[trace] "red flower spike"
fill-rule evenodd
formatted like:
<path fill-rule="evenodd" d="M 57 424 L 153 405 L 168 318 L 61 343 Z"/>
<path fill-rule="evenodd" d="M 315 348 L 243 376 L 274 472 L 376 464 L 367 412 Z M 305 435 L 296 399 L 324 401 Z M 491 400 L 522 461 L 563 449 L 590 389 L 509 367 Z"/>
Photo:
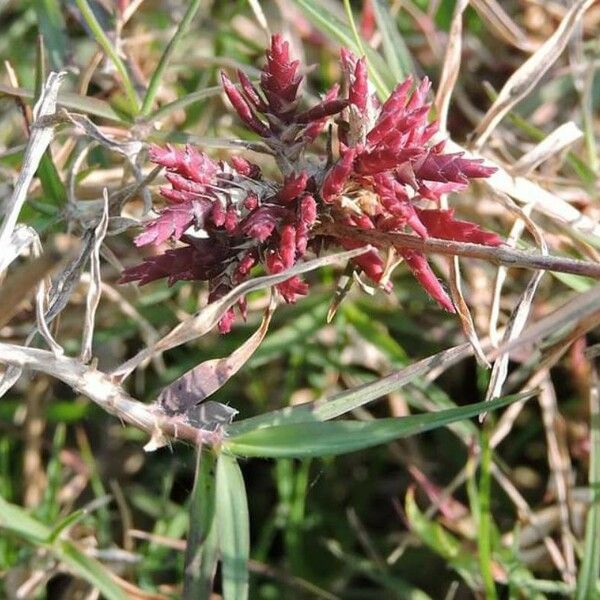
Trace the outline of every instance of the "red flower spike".
<path fill-rule="evenodd" d="M 491 246 L 501 244 L 500 238 L 470 222 L 455 219 L 453 211 L 419 208 L 424 198 L 437 203 L 442 194 L 463 190 L 472 178 L 487 177 L 495 171 L 478 161 L 444 151 L 445 142 L 430 144 L 438 125 L 428 121 L 430 106 L 426 101 L 431 85 L 426 78 L 414 89 L 410 78 L 398 85 L 382 106 L 370 92 L 365 60 L 342 48 L 340 61 L 348 83 L 348 98 L 339 98 L 339 85 L 334 85 L 317 105 L 299 112 L 299 63 L 290 57 L 288 44 L 277 34 L 272 39 L 258 89 L 243 72 L 238 72 L 240 90 L 222 73 L 223 89 L 246 127 L 261 136 L 283 173 L 283 184 L 263 179 L 258 166 L 239 156 L 232 156 L 230 166 L 213 160 L 189 145 L 185 149 L 149 147 L 150 160 L 165 167 L 168 186 L 160 189 L 167 204 L 134 241 L 139 245 L 178 241 L 183 245 L 124 270 L 121 281 L 145 283 L 166 277 L 169 285 L 178 280 L 207 280 L 212 302 L 249 277 L 253 266 L 260 262 L 268 273 L 280 273 L 296 264 L 311 247 L 316 251 L 335 242 L 347 250 L 363 245 L 351 237 L 322 239 L 314 234 L 314 224 L 323 220 L 373 232 L 401 232 L 409 228 L 421 238 L 434 237 Z M 398 251 L 423 288 L 446 310 L 453 311 L 452 303 L 422 253 L 398 247 Z M 337 114 L 335 136 L 339 142 L 339 158 L 326 173 L 322 162 L 305 160 L 303 149 L 323 131 L 331 116 Z M 374 249 L 352 260 L 370 280 L 380 283 L 386 267 L 382 251 Z M 294 302 L 308 291 L 308 285 L 295 275 L 276 287 L 287 302 Z M 235 317 L 233 308 L 224 315 L 219 324 L 220 332 L 230 331 Z M 311 195 L 320 181 L 320 203 Z M 238 303 L 239 312 L 245 317 L 246 305 L 243 299 Z M 190 233 L 202 229 L 202 237 Z M 383 289 L 390 291 L 391 283 L 387 282 Z"/>
<path fill-rule="evenodd" d="M 253 105 L 255 109 L 261 112 L 266 112 L 267 106 L 250 80 L 245 74 L 244 72 L 238 69 L 237 74 L 245 96 L 248 101 Z"/>
<path fill-rule="evenodd" d="M 454 313 L 455 311 L 453 304 L 430 267 L 425 256 L 416 251 L 403 249 L 398 249 L 416 278 L 430 296 L 437 301 L 440 306 L 449 312 Z"/>
<path fill-rule="evenodd" d="M 263 123 L 259 121 L 246 100 L 222 71 L 221 74 L 221 81 L 225 92 L 234 108 L 244 123 L 254 132 L 263 137 L 269 137 L 269 130 Z"/>
<path fill-rule="evenodd" d="M 349 89 L 349 102 L 358 108 L 360 112 L 364 112 L 367 104 L 368 90 L 367 74 L 366 59 L 363 57 L 356 62 L 354 73 L 354 78 Z"/>
<path fill-rule="evenodd" d="M 251 179 L 259 180 L 261 177 L 261 171 L 259 166 L 254 164 L 242 157 L 238 156 L 232 156 L 230 160 L 231 164 L 236 171 L 241 175 L 245 176 Z"/>
<path fill-rule="evenodd" d="M 431 209 L 427 210 L 416 209 L 419 218 L 430 236 L 442 239 L 479 244 L 489 246 L 499 246 L 502 242 L 501 238 L 495 233 L 482 230 L 479 226 L 473 223 L 466 221 L 454 219 L 454 210 Z"/>
<path fill-rule="evenodd" d="M 296 243 L 296 230 L 294 226 L 287 223 L 282 229 L 280 236 L 279 252 L 284 268 L 290 268 L 295 263 Z"/>
<path fill-rule="evenodd" d="M 314 121 L 308 125 L 305 131 L 304 136 L 306 140 L 311 141 L 315 139 L 319 134 L 323 132 L 327 123 L 327 116 Z M 339 84 L 335 84 L 328 91 L 323 98 L 323 102 L 330 102 L 338 98 L 340 88 Z"/>
<path fill-rule="evenodd" d="M 326 203 L 331 203 L 339 196 L 353 168 L 353 163 L 356 152 L 356 148 L 349 148 L 342 158 L 333 166 L 324 179 L 321 191 L 321 196 Z"/>
<path fill-rule="evenodd" d="M 261 87 L 267 98 L 270 108 L 276 115 L 281 116 L 282 111 L 286 113 L 286 107 L 290 107 L 296 98 L 297 91 L 302 78 L 297 72 L 300 61 L 290 61 L 289 54 L 289 45 L 280 34 L 274 34 L 271 40 L 271 46 L 267 53 L 267 64 L 261 76 Z"/>
<path fill-rule="evenodd" d="M 239 222 L 239 218 L 236 210 L 232 205 L 227 209 L 223 225 L 226 231 L 232 233 L 236 231 Z"/>
<path fill-rule="evenodd" d="M 363 0 L 363 4 L 361 13 L 360 26 L 361 34 L 364 39 L 368 41 L 372 38 L 376 30 L 376 21 L 372 3 L 373 0 Z"/>
<path fill-rule="evenodd" d="M 277 195 L 277 200 L 282 204 L 288 204 L 305 190 L 308 178 L 307 173 L 303 171 L 297 175 L 293 174 L 287 177 L 284 183 L 283 187 Z"/>
<path fill-rule="evenodd" d="M 274 205 L 262 205 L 254 211 L 241 223 L 240 228 L 245 235 L 258 241 L 263 242 L 270 237 L 277 224 L 280 217 Z"/>
<path fill-rule="evenodd" d="M 295 123 L 304 124 L 316 121 L 320 121 L 328 117 L 338 113 L 348 105 L 348 100 L 342 99 L 336 99 L 332 100 L 324 100 L 312 108 L 300 114 L 295 119 Z"/>

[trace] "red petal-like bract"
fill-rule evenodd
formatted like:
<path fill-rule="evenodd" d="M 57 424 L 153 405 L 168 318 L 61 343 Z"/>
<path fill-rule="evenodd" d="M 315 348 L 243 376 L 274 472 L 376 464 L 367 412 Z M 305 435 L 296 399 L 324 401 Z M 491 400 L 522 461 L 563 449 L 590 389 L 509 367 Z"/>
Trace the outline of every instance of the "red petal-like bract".
<path fill-rule="evenodd" d="M 158 279 L 208 281 L 210 302 L 218 299 L 249 276 L 253 267 L 260 264 L 269 273 L 281 273 L 296 264 L 310 250 L 317 252 L 336 243 L 344 249 L 356 249 L 363 244 L 350 236 L 324 238 L 314 231 L 320 221 L 378 232 L 404 232 L 409 229 L 422 238 L 431 237 L 490 246 L 500 245 L 502 239 L 472 223 L 454 218 L 453 211 L 438 208 L 441 195 L 464 190 L 471 179 L 489 177 L 495 170 L 460 153 L 444 153 L 445 141 L 431 142 L 437 131 L 437 123 L 429 121 L 430 104 L 426 101 L 431 85 L 426 77 L 415 87 L 411 78 L 397 85 L 383 105 L 369 90 L 366 60 L 342 48 L 341 63 L 347 82 L 348 98 L 339 98 L 340 85 L 335 84 L 315 106 L 302 107 L 300 63 L 290 56 L 290 47 L 280 34 L 273 35 L 258 86 L 238 70 L 239 88 L 222 72 L 221 79 L 224 92 L 245 126 L 260 137 L 282 172 L 278 182 L 267 180 L 258 166 L 242 156 L 232 156 L 229 164 L 216 161 L 189 145 L 183 149 L 153 146 L 148 150 L 152 161 L 165 168 L 168 185 L 159 190 L 166 204 L 135 239 L 136 245 L 162 248 L 166 241 L 176 246 L 150 257 L 123 272 L 121 281 L 145 284 Z M 447 311 L 455 311 L 451 301 L 423 254 L 400 246 L 395 248 L 426 292 Z M 370 279 L 390 291 L 385 256 L 375 248 L 352 261 Z M 337 140 L 339 159 L 333 160 L 333 147 L 321 161 L 305 158 L 304 148 L 322 134 L 330 121 L 338 130 L 330 139 Z M 296 275 L 276 287 L 288 303 L 307 293 L 309 286 Z M 224 333 L 231 329 L 236 314 L 232 308 L 220 319 L 219 330 Z M 247 309 L 245 299 L 241 299 L 237 308 L 244 319 Z M 365 2 L 366 25 L 369 20 L 370 3 Z"/>

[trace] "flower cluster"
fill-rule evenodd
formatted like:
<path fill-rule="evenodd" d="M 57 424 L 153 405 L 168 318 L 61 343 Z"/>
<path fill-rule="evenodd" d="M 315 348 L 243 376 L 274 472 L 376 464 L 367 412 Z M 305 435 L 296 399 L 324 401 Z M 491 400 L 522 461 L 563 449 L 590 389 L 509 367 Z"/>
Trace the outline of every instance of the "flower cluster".
<path fill-rule="evenodd" d="M 259 263 L 271 275 L 289 269 L 311 249 L 317 251 L 325 244 L 337 244 L 348 250 L 360 243 L 342 235 L 325 239 L 317 227 L 325 218 L 330 223 L 383 232 L 404 232 L 408 228 L 422 238 L 433 237 L 497 246 L 501 239 L 473 224 L 455 219 L 451 211 L 437 208 L 441 194 L 463 190 L 472 178 L 487 177 L 494 171 L 480 162 L 444 152 L 444 142 L 430 143 L 438 128 L 427 120 L 430 107 L 426 100 L 430 85 L 426 78 L 414 89 L 411 78 L 400 84 L 382 105 L 370 90 L 366 61 L 342 49 L 341 60 L 347 84 L 347 98 L 339 98 L 339 86 L 335 86 L 311 109 L 301 109 L 299 62 L 290 59 L 289 46 L 280 35 L 274 35 L 258 88 L 240 71 L 238 88 L 223 72 L 221 76 L 224 92 L 246 127 L 259 136 L 274 158 L 282 175 L 280 183 L 263 178 L 260 167 L 239 156 L 218 163 L 191 146 L 182 149 L 151 147 L 150 159 L 165 168 L 169 185 L 160 189 L 166 205 L 135 240 L 136 244 L 161 246 L 168 240 L 180 244 L 124 271 L 120 281 L 146 283 L 166 276 L 169 283 L 182 279 L 209 281 L 210 300 L 217 299 L 250 275 L 251 269 Z M 445 309 L 452 311 L 453 306 L 423 254 L 400 247 L 395 249 L 430 295 Z M 336 126 L 338 160 L 324 159 L 319 163 L 304 159 L 304 149 L 322 133 L 332 116 Z M 385 261 L 377 249 L 355 258 L 356 267 L 374 282 L 384 285 Z M 290 303 L 308 292 L 308 285 L 295 275 L 277 287 L 283 298 Z M 231 309 L 218 324 L 222 332 L 229 331 L 235 316 Z M 238 308 L 245 315 L 245 303 L 241 301 Z"/>

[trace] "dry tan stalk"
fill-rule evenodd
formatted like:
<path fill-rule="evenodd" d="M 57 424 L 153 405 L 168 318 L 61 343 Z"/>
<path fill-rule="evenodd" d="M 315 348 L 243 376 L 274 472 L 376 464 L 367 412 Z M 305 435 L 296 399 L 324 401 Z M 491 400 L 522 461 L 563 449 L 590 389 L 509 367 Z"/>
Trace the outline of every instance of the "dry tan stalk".
<path fill-rule="evenodd" d="M 583 137 L 583 133 L 574 122 L 570 121 L 561 125 L 553 131 L 531 150 L 525 154 L 512 166 L 511 170 L 513 173 L 525 176 L 539 165 Z"/>
<path fill-rule="evenodd" d="M 19 214 L 26 199 L 29 186 L 36 172 L 42 157 L 54 136 L 54 126 L 42 124 L 44 118 L 54 114 L 56 110 L 58 91 L 65 73 L 57 73 L 51 72 L 48 78 L 39 99 L 34 108 L 33 113 L 34 121 L 32 125 L 32 132 L 24 152 L 23 165 L 21 169 L 11 199 L 5 204 L 2 223 L 0 227 L 0 247 L 4 252 L 0 257 L 0 273 L 2 273 L 10 263 L 11 253 L 4 254 L 5 248 L 9 247 Z"/>
<path fill-rule="evenodd" d="M 526 517 L 533 528 L 537 531 L 545 546 L 556 568 L 562 573 L 566 572 L 566 566 L 565 561 L 556 542 L 544 531 L 543 526 L 538 517 L 531 509 L 516 487 L 512 483 L 504 474 L 496 464 L 492 462 L 491 469 L 492 475 L 498 483 L 503 489 L 521 514 Z"/>
<path fill-rule="evenodd" d="M 101 218 L 94 231 L 94 237 L 93 246 L 90 255 L 90 281 L 86 298 L 86 311 L 84 321 L 80 359 L 83 363 L 87 363 L 92 357 L 92 341 L 95 323 L 95 316 L 102 292 L 101 281 L 100 250 L 107 232 L 109 208 L 108 192 L 105 187 L 104 192 L 104 207 Z"/>
<path fill-rule="evenodd" d="M 569 10 L 552 36 L 526 61 L 516 70 L 503 87 L 498 96 L 474 132 L 477 137 L 472 146 L 477 149 L 481 148 L 497 125 L 502 119 L 516 104 L 530 93 L 544 74 L 554 63 L 564 50 L 573 31 L 587 10 L 596 0 L 577 0 Z"/>
<path fill-rule="evenodd" d="M 497 0 L 471 0 L 471 4 L 480 16 L 487 24 L 491 32 L 501 39 L 514 46 L 526 52 L 533 52 L 536 46 L 530 42 L 526 34 L 511 18 L 505 11 Z"/>
<path fill-rule="evenodd" d="M 498 331 L 498 323 L 502 290 L 508 271 L 507 267 L 500 266 L 497 270 L 492 297 L 492 304 L 490 309 L 489 328 L 489 335 L 492 345 L 496 348 L 500 343 L 500 339 Z M 514 248 L 518 239 L 520 238 L 525 228 L 525 219 L 517 217 L 505 241 L 508 246 Z M 529 204 L 524 206 L 522 210 L 522 215 L 529 218 L 535 202 L 534 201 Z"/>
<path fill-rule="evenodd" d="M 459 74 L 461 61 L 462 47 L 462 20 L 464 11 L 469 4 L 469 0 L 459 0 L 456 4 L 454 9 L 442 71 L 438 88 L 435 100 L 435 105 L 440 132 L 445 133 L 447 129 L 447 118 L 452 94 Z"/>
<path fill-rule="evenodd" d="M 455 7 L 449 37 L 447 49 L 445 54 L 440 85 L 435 101 L 441 133 L 446 133 L 448 111 L 452 94 L 459 74 L 462 48 L 462 15 L 468 4 L 468 0 L 460 0 Z M 486 367 L 490 366 L 486 358 L 467 303 L 463 295 L 459 259 L 455 256 L 449 262 L 449 279 L 451 296 L 456 308 L 464 332 L 473 348 L 476 359 L 482 365 Z M 441 197 L 441 206 L 444 210 L 448 208 L 447 194 Z"/>
<path fill-rule="evenodd" d="M 185 441 L 194 445 L 214 442 L 217 435 L 213 432 L 203 432 L 185 423 L 177 422 L 151 411 L 149 406 L 134 399 L 118 385 L 114 383 L 108 376 L 92 367 L 82 364 L 79 360 L 62 355 L 58 356 L 49 351 L 8 344 L 0 342 L 0 361 L 21 369 L 27 368 L 48 374 L 64 382 L 76 391 L 88 397 L 107 412 L 132 425 L 152 435 L 158 430 L 168 438 Z"/>
<path fill-rule="evenodd" d="M 554 387 L 551 381 L 549 371 L 544 370 L 545 376 L 538 399 L 541 408 L 547 443 L 547 450 L 549 466 L 553 476 L 559 509 L 561 528 L 561 542 L 566 564 L 566 569 L 563 575 L 566 583 L 574 584 L 576 579 L 575 553 L 573 543 L 574 536 L 570 526 L 569 506 L 570 498 L 570 479 L 572 475 L 572 467 L 568 451 L 568 446 L 565 436 L 565 429 L 558 411 Z"/>
<path fill-rule="evenodd" d="M 517 303 L 506 326 L 501 343 L 507 343 L 519 336 L 525 326 L 538 285 L 544 275 L 544 271 L 538 271 L 532 276 Z M 508 373 L 509 352 L 501 353 L 496 359 L 490 377 L 485 399 L 489 401 L 499 396 Z M 516 213 L 530 231 L 539 246 L 542 256 L 547 256 L 548 252 L 547 245 L 539 229 L 527 214 L 514 205 L 509 197 L 500 197 L 505 206 Z M 484 415 L 479 417 L 482 419 Z"/>

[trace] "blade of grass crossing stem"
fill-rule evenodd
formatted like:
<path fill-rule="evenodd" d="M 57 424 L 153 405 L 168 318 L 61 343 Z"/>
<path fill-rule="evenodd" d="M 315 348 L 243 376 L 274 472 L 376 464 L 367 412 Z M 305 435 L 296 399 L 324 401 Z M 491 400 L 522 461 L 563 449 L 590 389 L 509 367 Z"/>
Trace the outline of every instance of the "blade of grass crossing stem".
<path fill-rule="evenodd" d="M 228 429 L 228 434 L 234 437 L 243 433 L 270 426 L 297 423 L 320 421 L 326 421 L 340 416 L 399 389 L 416 378 L 426 373 L 435 366 L 452 364 L 457 360 L 467 355 L 471 348 L 467 343 L 433 355 L 372 382 L 360 385 L 338 394 L 324 402 L 306 404 L 294 407 L 289 407 L 233 423 Z"/>
<path fill-rule="evenodd" d="M 138 114 L 139 104 L 139 100 L 136 92 L 125 65 L 102 28 L 86 0 L 75 0 L 76 4 L 81 12 L 83 17 L 98 43 L 112 62 L 120 77 L 132 116 Z"/>
<path fill-rule="evenodd" d="M 146 116 L 151 112 L 152 106 L 157 95 L 162 78 L 170 59 L 177 46 L 183 37 L 197 12 L 203 0 L 191 0 L 186 11 L 173 36 L 167 45 L 151 78 L 144 98 L 140 112 L 142 116 Z"/>
<path fill-rule="evenodd" d="M 396 82 L 404 80 L 407 76 L 415 71 L 411 54 L 403 38 L 398 29 L 397 21 L 390 13 L 387 3 L 382 0 L 372 0 L 372 4 L 379 32 L 381 36 L 384 53 L 388 67 Z"/>
<path fill-rule="evenodd" d="M 194 486 L 192 492 L 189 515 L 189 529 L 186 548 L 183 600 L 196 600 L 210 597 L 218 559 L 218 546 L 217 525 L 214 518 L 215 508 L 215 470 L 216 460 L 213 452 L 198 450 L 197 457 Z"/>
<path fill-rule="evenodd" d="M 59 71 L 64 67 L 67 48 L 67 43 L 65 35 L 65 25 L 61 7 L 58 0 L 38 0 L 34 5 L 38 22 L 38 26 L 48 51 L 48 56 L 51 69 L 55 71 Z"/>
<path fill-rule="evenodd" d="M 356 53 L 361 54 L 361 48 L 357 43 L 349 27 L 344 24 L 321 3 L 315 0 L 295 0 L 296 4 L 300 7 L 309 20 L 320 30 L 338 40 L 342 45 L 346 46 Z M 368 61 L 369 72 L 381 100 L 387 98 L 394 82 L 381 56 L 370 47 L 366 47 L 365 51 Z"/>
<path fill-rule="evenodd" d="M 441 427 L 458 421 L 476 416 L 488 409 L 496 410 L 517 400 L 517 396 L 509 396 L 495 400 L 436 412 L 397 418 L 385 418 L 367 422 L 351 420 L 305 422 L 263 428 L 226 438 L 222 446 L 235 455 L 280 458 L 295 458 L 329 456 L 343 454 L 360 450 Z"/>
<path fill-rule="evenodd" d="M 219 544 L 221 557 L 222 587 L 224 600 L 245 600 L 248 596 L 248 565 L 250 545 L 249 534 L 249 517 L 246 491 L 242 474 L 236 459 L 232 456 L 223 452 L 217 460 L 216 477 L 216 516 L 219 535 Z"/>
<path fill-rule="evenodd" d="M 496 600 L 497 594 L 492 571 L 492 542 L 490 496 L 491 496 L 491 448 L 489 442 L 489 433 L 486 425 L 482 431 L 481 440 L 481 458 L 479 488 L 479 516 L 478 539 L 479 556 L 480 568 L 485 590 L 487 600 Z"/>
<path fill-rule="evenodd" d="M 585 600 L 599 597 L 600 575 L 600 382 L 597 369 L 592 368 L 590 395 L 591 446 L 590 451 L 589 482 L 592 494 L 592 499 L 586 521 L 584 553 L 577 581 L 576 596 L 577 600 Z"/>

